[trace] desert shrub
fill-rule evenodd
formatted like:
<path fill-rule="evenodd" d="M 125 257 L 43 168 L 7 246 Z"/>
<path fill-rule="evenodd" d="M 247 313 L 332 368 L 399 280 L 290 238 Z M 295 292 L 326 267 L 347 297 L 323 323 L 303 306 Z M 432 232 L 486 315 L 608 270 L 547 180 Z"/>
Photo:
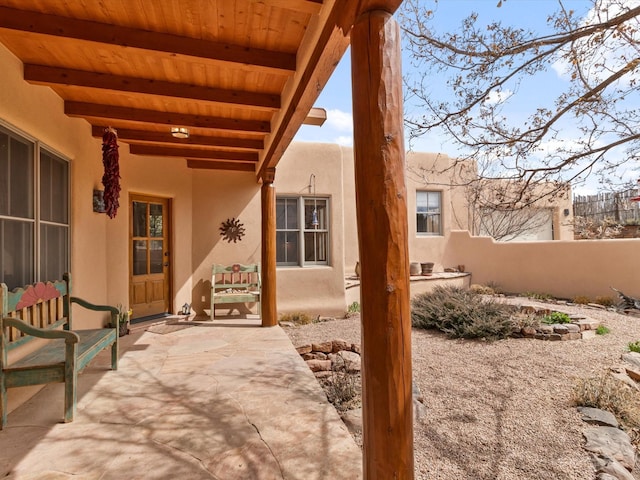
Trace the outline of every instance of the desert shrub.
<path fill-rule="evenodd" d="M 472 284 L 469 288 L 471 292 L 479 294 L 489 295 L 493 295 L 496 293 L 495 292 L 491 287 L 477 284 Z"/>
<path fill-rule="evenodd" d="M 608 374 L 603 373 L 598 376 L 586 379 L 580 379 L 576 384 L 573 391 L 573 401 L 576 406 L 581 406 L 597 408 L 613 413 L 624 426 L 630 429 L 635 429 L 640 427 L 640 397 L 627 385 Z"/>
<path fill-rule="evenodd" d="M 591 302 L 590 298 L 586 296 L 582 295 L 577 295 L 579 296 L 574 297 L 572 301 L 572 302 L 576 304 L 585 305 Z"/>
<path fill-rule="evenodd" d="M 596 329 L 595 331 L 597 335 L 605 335 L 609 333 L 610 333 L 610 329 L 607 327 L 603 325 L 599 325 Z"/>
<path fill-rule="evenodd" d="M 632 352 L 640 353 L 640 341 L 635 341 L 637 342 L 630 342 L 628 345 L 628 350 Z"/>
<path fill-rule="evenodd" d="M 545 293 L 529 292 L 525 292 L 521 294 L 521 295 L 528 298 L 539 300 L 549 300 L 553 298 L 553 296 L 549 294 Z"/>
<path fill-rule="evenodd" d="M 595 299 L 595 303 L 603 306 L 608 307 L 614 306 L 615 302 L 613 298 L 609 296 L 597 296 Z"/>
<path fill-rule="evenodd" d="M 493 290 L 495 294 L 502 294 L 505 292 L 502 288 L 497 282 L 493 281 L 489 281 L 485 286 Z"/>
<path fill-rule="evenodd" d="M 513 326 L 520 328 L 531 327 L 536 328 L 540 326 L 540 317 L 534 313 L 517 312 L 512 316 L 511 320 Z"/>
<path fill-rule="evenodd" d="M 359 374 L 348 372 L 344 363 L 337 362 L 332 365 L 331 375 L 321 380 L 321 384 L 329 402 L 340 412 L 356 408 L 360 405 L 361 399 L 361 382 Z"/>
<path fill-rule="evenodd" d="M 289 322 L 293 323 L 297 325 L 306 325 L 312 323 L 313 320 L 311 316 L 303 312 L 296 312 L 284 314 L 280 316 L 280 322 Z"/>
<path fill-rule="evenodd" d="M 493 299 L 487 299 L 477 293 L 458 287 L 447 286 L 436 286 L 433 291 L 418 295 L 412 300 L 412 325 L 417 328 L 432 329 L 437 329 L 455 338 L 482 338 L 488 340 L 495 340 L 509 336 L 513 329 L 511 316 L 515 311 L 515 307 L 497 301 Z"/>
<path fill-rule="evenodd" d="M 571 323 L 571 319 L 569 315 L 565 313 L 561 312 L 555 312 L 555 311 L 548 314 L 543 317 L 542 322 L 546 324 L 558 324 Z"/>

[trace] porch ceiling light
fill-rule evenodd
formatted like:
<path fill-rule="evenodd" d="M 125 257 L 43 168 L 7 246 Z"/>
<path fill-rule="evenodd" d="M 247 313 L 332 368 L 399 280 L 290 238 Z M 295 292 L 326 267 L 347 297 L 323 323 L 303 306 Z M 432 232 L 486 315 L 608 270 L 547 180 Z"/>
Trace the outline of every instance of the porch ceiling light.
<path fill-rule="evenodd" d="M 189 138 L 189 131 L 187 128 L 183 127 L 171 127 L 171 135 L 176 138 L 184 139 Z"/>

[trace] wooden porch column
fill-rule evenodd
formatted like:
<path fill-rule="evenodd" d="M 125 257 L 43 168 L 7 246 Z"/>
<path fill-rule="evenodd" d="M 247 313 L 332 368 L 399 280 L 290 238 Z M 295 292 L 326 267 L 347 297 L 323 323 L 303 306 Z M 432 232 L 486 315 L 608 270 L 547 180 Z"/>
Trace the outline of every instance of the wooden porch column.
<path fill-rule="evenodd" d="M 390 13 L 375 9 L 359 16 L 351 32 L 356 199 L 361 275 L 361 303 L 363 362 L 363 449 L 364 479 L 369 480 L 414 479 L 410 307 L 407 208 L 405 178 L 400 37 L 400 28 Z"/>
<path fill-rule="evenodd" d="M 267 168 L 262 178 L 261 197 L 262 221 L 261 264 L 262 285 L 261 298 L 261 310 L 262 326 L 265 327 L 277 325 L 276 285 L 276 199 L 275 188 L 273 184 L 275 177 L 275 168 Z"/>

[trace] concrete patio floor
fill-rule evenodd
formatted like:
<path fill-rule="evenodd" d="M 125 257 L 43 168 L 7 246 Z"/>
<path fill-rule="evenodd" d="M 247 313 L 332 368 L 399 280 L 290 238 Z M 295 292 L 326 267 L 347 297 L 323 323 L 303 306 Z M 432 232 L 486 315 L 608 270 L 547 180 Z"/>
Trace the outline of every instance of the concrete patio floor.
<path fill-rule="evenodd" d="M 105 351 L 80 375 L 77 417 L 73 423 L 61 423 L 63 411 L 63 384 L 48 385 L 27 402 L 8 415 L 8 426 L 0 434 L 0 477 L 11 479 L 189 479 L 249 480 L 258 479 L 362 479 L 361 453 L 319 385 L 280 327 L 260 328 L 258 319 L 237 321 L 185 322 L 174 325 L 154 325 L 121 338 L 119 370 L 109 371 L 109 356 Z"/>

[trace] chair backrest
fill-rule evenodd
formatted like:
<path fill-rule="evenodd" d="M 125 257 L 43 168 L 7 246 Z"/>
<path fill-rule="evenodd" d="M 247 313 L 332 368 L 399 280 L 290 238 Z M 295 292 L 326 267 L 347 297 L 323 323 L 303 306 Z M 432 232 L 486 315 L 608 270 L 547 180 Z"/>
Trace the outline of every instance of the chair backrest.
<path fill-rule="evenodd" d="M 260 264 L 250 264 L 244 265 L 240 264 L 226 265 L 214 264 L 212 270 L 212 283 L 216 289 L 248 289 L 253 287 L 259 290 L 261 286 L 260 271 Z"/>
<path fill-rule="evenodd" d="M 2 318 L 6 317 L 19 319 L 31 326 L 48 329 L 53 329 L 66 324 L 68 315 L 66 310 L 65 303 L 68 299 L 68 284 L 66 279 L 47 283 L 40 282 L 23 287 L 16 288 L 10 291 L 5 283 L 0 284 L 0 333 L 5 349 L 10 350 L 33 339 L 35 337 L 26 336 L 14 328 L 5 328 Z"/>

